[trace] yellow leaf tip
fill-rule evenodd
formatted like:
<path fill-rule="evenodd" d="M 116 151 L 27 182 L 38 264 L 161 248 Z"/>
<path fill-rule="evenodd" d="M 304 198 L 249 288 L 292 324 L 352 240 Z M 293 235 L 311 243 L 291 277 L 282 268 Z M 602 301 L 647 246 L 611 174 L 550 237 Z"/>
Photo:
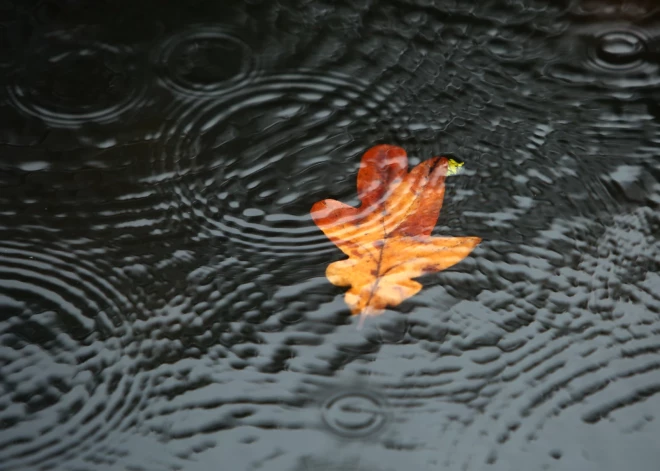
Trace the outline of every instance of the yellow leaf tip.
<path fill-rule="evenodd" d="M 448 159 L 448 163 L 447 176 L 451 176 L 459 174 L 462 170 L 463 165 L 464 167 L 464 162 L 459 162 L 453 159 Z"/>

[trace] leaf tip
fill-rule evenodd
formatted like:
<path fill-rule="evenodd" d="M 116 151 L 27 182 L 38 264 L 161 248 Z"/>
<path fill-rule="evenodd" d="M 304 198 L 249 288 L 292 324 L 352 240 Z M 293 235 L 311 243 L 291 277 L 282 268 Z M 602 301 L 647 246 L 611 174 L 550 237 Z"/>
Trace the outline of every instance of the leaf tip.
<path fill-rule="evenodd" d="M 463 171 L 464 162 L 459 162 L 453 159 L 450 158 L 446 161 L 448 162 L 448 166 L 446 175 L 449 176 L 457 175 L 461 172 Z"/>

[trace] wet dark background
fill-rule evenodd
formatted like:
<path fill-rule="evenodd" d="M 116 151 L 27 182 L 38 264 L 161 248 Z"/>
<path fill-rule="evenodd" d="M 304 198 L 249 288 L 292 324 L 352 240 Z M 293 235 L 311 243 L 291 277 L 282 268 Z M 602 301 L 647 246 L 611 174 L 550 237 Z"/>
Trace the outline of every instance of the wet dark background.
<path fill-rule="evenodd" d="M 657 237 L 660 226 L 660 11 L 654 2 L 502 0 L 214 1 L 0 1 L 0 467 L 3 471 L 326 470 L 657 470 L 660 457 L 660 249 Z M 355 179 L 361 153 L 376 143 L 398 144 L 407 149 L 413 164 L 439 154 L 466 161 L 466 172 L 450 180 L 436 234 L 482 236 L 484 242 L 460 265 L 423 279 L 424 291 L 357 330 L 339 289 L 324 279 L 325 266 L 343 256 L 311 222 L 309 207 L 327 196 L 356 204 Z"/>

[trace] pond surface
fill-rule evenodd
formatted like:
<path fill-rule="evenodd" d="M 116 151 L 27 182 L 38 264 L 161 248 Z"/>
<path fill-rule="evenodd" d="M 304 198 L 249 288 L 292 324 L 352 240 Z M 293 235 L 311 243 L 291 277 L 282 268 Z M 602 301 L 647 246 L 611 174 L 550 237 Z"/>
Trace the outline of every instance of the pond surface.
<path fill-rule="evenodd" d="M 0 464 L 3 471 L 418 470 L 658 470 L 660 426 L 660 12 L 652 1 L 401 0 L 315 1 L 4 1 L 0 3 Z M 448 179 L 444 205 L 433 235 L 481 236 L 482 242 L 461 264 L 421 279 L 425 289 L 400 305 L 368 320 L 360 331 L 344 300 L 345 289 L 332 285 L 324 275 L 327 265 L 344 257 L 311 220 L 310 206 L 326 197 L 357 205 L 356 176 L 362 153 L 379 142 L 405 147 L 412 165 L 441 154 L 465 162 L 465 172 Z"/>

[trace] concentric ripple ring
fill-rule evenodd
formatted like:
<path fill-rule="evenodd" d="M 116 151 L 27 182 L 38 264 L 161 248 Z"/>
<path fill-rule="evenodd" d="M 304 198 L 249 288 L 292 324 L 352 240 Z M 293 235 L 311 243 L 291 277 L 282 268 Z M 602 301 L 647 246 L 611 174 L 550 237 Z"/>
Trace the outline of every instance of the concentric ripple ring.
<path fill-rule="evenodd" d="M 154 51 L 152 60 L 157 71 L 159 80 L 165 88 L 183 97 L 208 97 L 219 96 L 230 92 L 240 86 L 244 86 L 255 70 L 251 48 L 241 39 L 231 33 L 227 28 L 220 26 L 205 26 L 187 29 L 168 38 Z"/>
<path fill-rule="evenodd" d="M 44 43 L 49 45 L 26 54 L 29 59 L 14 75 L 8 87 L 9 100 L 14 107 L 26 114 L 42 120 L 50 126 L 63 128 L 75 128 L 88 123 L 106 124 L 117 121 L 130 111 L 138 108 L 146 90 L 143 72 L 129 47 L 78 38 L 71 33 L 52 33 Z"/>
<path fill-rule="evenodd" d="M 322 417 L 324 422 L 334 433 L 351 438 L 364 437 L 378 432 L 387 423 L 387 417 L 384 401 L 379 397 L 364 391 L 341 391 L 328 398 L 323 405 Z"/>

